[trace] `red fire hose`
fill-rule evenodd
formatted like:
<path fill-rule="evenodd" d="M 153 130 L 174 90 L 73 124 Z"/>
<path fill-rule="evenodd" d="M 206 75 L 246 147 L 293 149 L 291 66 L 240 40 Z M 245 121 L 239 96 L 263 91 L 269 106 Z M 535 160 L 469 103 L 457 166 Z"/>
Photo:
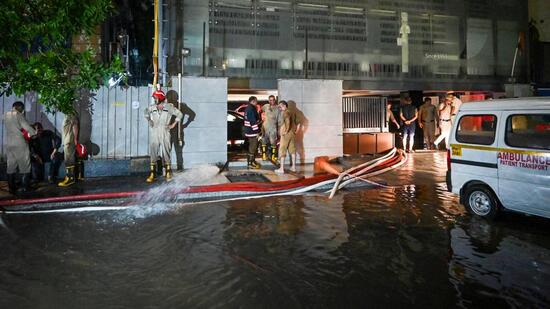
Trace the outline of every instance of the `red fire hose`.
<path fill-rule="evenodd" d="M 291 180 L 268 183 L 244 182 L 188 187 L 184 189 L 173 192 L 174 194 L 197 193 L 230 192 L 246 192 L 263 193 L 284 192 L 310 186 L 324 182 L 334 180 L 339 176 L 332 174 L 325 174 L 316 176 Z M 135 197 L 145 193 L 145 191 L 128 191 L 126 192 L 113 192 L 73 195 L 57 197 L 34 198 L 28 199 L 18 199 L 4 200 L 0 201 L 0 207 L 5 209 L 14 206 L 53 203 L 65 203 L 86 201 L 116 199 Z M 380 171 L 399 163 L 404 157 L 399 154 L 390 157 L 371 169 L 369 173 Z M 350 169 L 349 173 L 357 172 L 358 168 L 354 169 Z"/>

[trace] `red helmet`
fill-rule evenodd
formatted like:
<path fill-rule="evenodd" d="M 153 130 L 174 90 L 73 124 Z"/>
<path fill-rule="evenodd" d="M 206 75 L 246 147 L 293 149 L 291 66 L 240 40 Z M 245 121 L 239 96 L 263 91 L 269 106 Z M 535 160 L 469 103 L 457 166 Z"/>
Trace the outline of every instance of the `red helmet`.
<path fill-rule="evenodd" d="M 153 93 L 152 97 L 155 98 L 156 98 L 161 102 L 165 100 L 166 98 L 166 97 L 165 93 L 161 90 L 155 90 Z"/>
<path fill-rule="evenodd" d="M 26 141 L 30 141 L 31 139 L 31 137 L 28 131 L 27 131 L 23 128 L 20 129 L 20 130 L 23 135 L 23 136 Z"/>
<path fill-rule="evenodd" d="M 78 143 L 80 144 L 77 144 L 75 149 L 77 157 L 80 158 L 85 158 L 87 155 L 87 150 L 85 146 L 85 145 Z"/>

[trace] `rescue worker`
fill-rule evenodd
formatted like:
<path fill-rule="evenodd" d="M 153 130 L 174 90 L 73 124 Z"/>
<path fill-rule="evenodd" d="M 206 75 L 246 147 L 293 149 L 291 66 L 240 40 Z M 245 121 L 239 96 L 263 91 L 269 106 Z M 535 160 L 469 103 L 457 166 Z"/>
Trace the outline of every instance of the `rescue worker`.
<path fill-rule="evenodd" d="M 430 150 L 434 148 L 434 144 L 436 125 L 438 121 L 438 116 L 437 107 L 432 104 L 431 98 L 427 97 L 424 100 L 424 104 L 420 108 L 418 120 L 420 129 L 423 129 L 424 141 L 426 148 Z"/>
<path fill-rule="evenodd" d="M 78 143 L 79 128 L 79 124 L 78 115 L 74 112 L 66 115 L 62 126 L 63 130 L 62 135 L 62 139 L 64 150 L 64 158 L 65 162 L 66 174 L 64 180 L 57 184 L 61 187 L 66 187 L 75 184 L 75 176 L 81 179 L 83 178 L 82 173 L 78 173 L 80 177 L 77 175 L 76 168 L 75 164 L 77 163 L 76 158 L 76 146 Z M 83 168 L 79 166 L 84 164 L 80 159 L 78 163 L 80 171 Z"/>
<path fill-rule="evenodd" d="M 251 96 L 248 101 L 248 105 L 245 110 L 244 119 L 244 132 L 249 144 L 248 154 L 247 159 L 247 164 L 249 168 L 257 169 L 262 168 L 260 164 L 256 162 L 255 157 L 258 147 L 258 137 L 260 130 L 259 128 L 260 124 L 260 118 L 257 109 L 257 99 L 255 96 Z"/>
<path fill-rule="evenodd" d="M 454 119 L 459 110 L 459 109 L 463 102 L 458 98 L 454 92 L 451 92 L 447 94 L 447 99 L 448 97 L 451 101 L 452 110 L 451 119 L 453 123 L 454 121 Z"/>
<path fill-rule="evenodd" d="M 287 152 L 288 151 L 290 155 L 291 159 L 291 167 L 289 171 L 296 172 L 296 150 L 295 143 L 296 121 L 295 116 L 288 109 L 288 103 L 284 101 L 279 102 L 279 107 L 281 110 L 283 120 L 280 129 L 280 136 L 281 136 L 279 148 L 280 162 L 280 168 L 274 171 L 279 174 L 284 174 L 284 164 Z"/>
<path fill-rule="evenodd" d="M 270 160 L 276 163 L 277 159 L 277 139 L 278 135 L 277 131 L 278 123 L 278 119 L 280 116 L 280 110 L 277 104 L 275 96 L 271 95 L 269 97 L 269 104 L 263 105 L 261 109 L 265 116 L 265 118 L 262 124 L 263 133 L 262 138 L 262 159 L 265 161 Z M 269 153 L 267 152 L 268 148 L 269 144 Z"/>
<path fill-rule="evenodd" d="M 15 194 L 17 190 L 16 183 L 16 176 L 17 170 L 22 176 L 22 184 L 21 191 L 24 192 L 28 191 L 30 183 L 31 174 L 31 165 L 29 145 L 23 134 L 22 129 L 26 131 L 30 137 L 36 134 L 36 132 L 24 117 L 24 105 L 20 100 L 13 103 L 11 111 L 5 113 L 4 118 L 4 122 L 7 134 L 6 150 L 7 164 L 7 174 L 9 191 L 11 194 Z"/>
<path fill-rule="evenodd" d="M 405 104 L 401 107 L 400 114 L 400 118 L 403 122 L 403 150 L 409 153 L 413 151 L 415 131 L 416 129 L 416 121 L 418 117 L 418 112 L 416 108 L 412 103 L 411 97 L 407 97 L 404 101 Z"/>
<path fill-rule="evenodd" d="M 168 181 L 172 179 L 171 166 L 171 141 L 170 130 L 174 128 L 182 119 L 183 115 L 173 104 L 165 102 L 166 96 L 162 90 L 159 89 L 154 92 L 152 96 L 156 102 L 145 109 L 145 116 L 151 128 L 150 133 L 150 143 L 149 147 L 150 161 L 150 176 L 145 180 L 149 183 L 154 182 L 156 171 L 156 165 L 157 159 L 161 158 L 164 164 L 165 170 L 165 179 Z M 175 121 L 171 123 L 172 116 L 175 116 Z"/>
<path fill-rule="evenodd" d="M 452 96 L 446 96 L 444 103 L 441 103 L 438 108 L 439 118 L 439 124 L 440 134 L 438 138 L 434 142 L 437 150 L 441 142 L 445 138 L 445 144 L 447 149 L 449 149 L 449 137 L 452 125 L 452 109 L 453 111 L 452 102 Z"/>

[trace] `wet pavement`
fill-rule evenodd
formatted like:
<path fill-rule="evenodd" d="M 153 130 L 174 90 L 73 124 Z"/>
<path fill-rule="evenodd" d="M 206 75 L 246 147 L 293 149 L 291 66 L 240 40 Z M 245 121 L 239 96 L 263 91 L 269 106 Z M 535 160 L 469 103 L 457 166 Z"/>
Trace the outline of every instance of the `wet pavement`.
<path fill-rule="evenodd" d="M 74 185 L 67 187 L 58 187 L 57 184 L 42 182 L 33 185 L 31 191 L 24 193 L 20 193 L 16 196 L 12 195 L 8 193 L 8 186 L 6 181 L 0 181 L 0 200 L 26 199 L 56 197 L 101 193 L 146 191 L 162 185 L 166 183 L 162 173 L 158 173 L 158 176 L 154 183 L 146 183 L 145 180 L 149 174 L 141 174 L 130 176 L 103 177 L 87 178 L 81 181 L 77 181 Z M 285 174 L 278 174 L 274 172 L 277 167 L 269 161 L 260 161 L 263 167 L 259 170 L 247 169 L 245 161 L 234 161 L 226 168 L 210 165 L 197 167 L 180 171 L 173 171 L 174 178 L 182 177 L 189 178 L 187 174 L 195 175 L 198 170 L 208 169 L 208 177 L 199 177 L 188 182 L 188 186 L 197 186 L 228 183 L 233 181 L 250 181 L 273 182 L 291 180 L 303 177 L 309 177 L 313 175 L 313 164 L 309 164 L 299 165 L 295 174 L 288 171 L 288 166 Z M 254 173 L 265 179 L 261 180 L 258 177 L 254 177 Z M 245 177 L 250 174 L 253 177 Z"/>
<path fill-rule="evenodd" d="M 316 194 L 189 205 L 151 203 L 127 210 L 61 214 L 4 215 L 0 224 L 0 308 L 308 308 L 425 307 L 550 307 L 550 220 L 507 213 L 497 222 L 488 222 L 467 214 L 454 195 L 446 191 L 444 180 L 445 153 L 415 153 L 402 168 L 374 178 L 387 186 L 378 189 L 341 191 L 331 201 L 323 194 Z"/>

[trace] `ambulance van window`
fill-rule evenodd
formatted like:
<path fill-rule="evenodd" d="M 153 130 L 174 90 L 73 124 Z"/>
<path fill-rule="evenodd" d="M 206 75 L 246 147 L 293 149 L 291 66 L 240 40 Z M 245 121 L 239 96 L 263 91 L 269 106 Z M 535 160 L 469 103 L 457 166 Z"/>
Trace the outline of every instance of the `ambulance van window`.
<path fill-rule="evenodd" d="M 467 115 L 460 118 L 455 140 L 462 143 L 488 145 L 494 144 L 497 119 L 495 115 Z"/>
<path fill-rule="evenodd" d="M 541 149 L 550 150 L 550 114 L 526 114 L 522 115 L 521 114 L 508 116 L 505 137 L 505 141 L 508 146 L 523 148 Z"/>

